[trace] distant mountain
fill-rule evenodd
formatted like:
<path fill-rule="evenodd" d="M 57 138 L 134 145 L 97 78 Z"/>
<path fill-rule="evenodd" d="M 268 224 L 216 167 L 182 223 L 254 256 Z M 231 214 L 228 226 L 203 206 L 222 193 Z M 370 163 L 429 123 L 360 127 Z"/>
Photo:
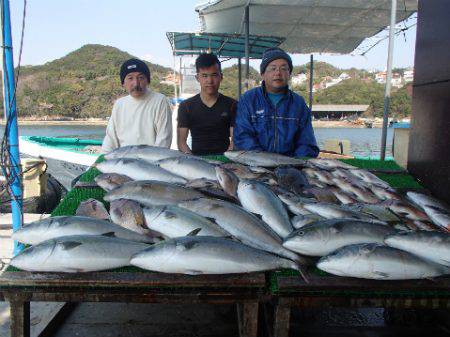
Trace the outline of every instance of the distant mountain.
<path fill-rule="evenodd" d="M 112 106 L 116 99 L 126 94 L 120 84 L 119 75 L 119 69 L 122 63 L 133 56 L 114 47 L 90 44 L 82 47 L 59 59 L 37 66 L 21 66 L 17 95 L 18 108 L 20 117 L 33 117 L 42 118 L 46 116 L 50 118 L 61 117 L 71 118 L 106 117 L 110 115 Z M 374 82 L 374 75 L 359 69 L 340 69 L 324 62 L 314 62 L 314 83 L 319 84 L 324 81 L 339 77 L 344 72 L 350 77 L 331 87 L 317 91 L 314 95 L 314 102 L 322 104 L 371 104 L 370 114 L 378 116 L 382 114 L 384 86 Z M 152 75 L 151 88 L 168 96 L 173 97 L 173 86 L 160 83 L 172 70 L 166 67 L 146 62 L 150 69 Z M 411 89 L 402 88 L 392 93 L 392 111 L 397 115 L 402 116 L 409 115 L 411 108 Z M 237 98 L 237 90 L 238 66 L 234 65 L 223 69 L 224 77 L 221 87 L 221 92 L 226 95 Z M 250 66 L 250 87 L 258 86 L 261 79 L 258 71 Z M 294 66 L 293 75 L 304 73 L 309 77 L 309 63 L 298 66 Z M 294 86 L 293 89 L 308 98 L 307 81 L 302 84 Z M 242 77 L 244 77 L 244 65 L 242 65 Z M 244 92 L 244 80 L 241 88 Z"/>
<path fill-rule="evenodd" d="M 90 44 L 82 47 L 59 59 L 47 63 L 43 65 L 22 67 L 18 83 L 17 99 L 20 116 L 41 116 L 82 118 L 87 117 L 104 117 L 110 115 L 113 102 L 119 97 L 127 93 L 120 87 L 119 70 L 122 63 L 133 56 L 114 47 Z M 151 72 L 151 87 L 158 91 L 170 95 L 173 91 L 173 87 L 159 83 L 171 69 L 147 62 Z"/>

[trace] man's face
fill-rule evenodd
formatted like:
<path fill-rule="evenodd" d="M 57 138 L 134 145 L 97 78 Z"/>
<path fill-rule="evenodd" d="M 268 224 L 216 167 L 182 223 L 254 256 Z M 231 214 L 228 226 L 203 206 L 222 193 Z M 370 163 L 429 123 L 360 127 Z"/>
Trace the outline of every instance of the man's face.
<path fill-rule="evenodd" d="M 287 86 L 290 79 L 290 72 L 289 65 L 287 61 L 283 59 L 276 59 L 268 64 L 265 71 L 262 75 L 262 77 L 265 82 L 266 88 L 268 92 L 276 93 L 281 91 Z"/>
<path fill-rule="evenodd" d="M 146 76 L 143 73 L 139 72 L 131 72 L 125 76 L 123 86 L 132 97 L 137 98 L 142 96 L 146 91 L 148 85 L 148 81 Z"/>
<path fill-rule="evenodd" d="M 205 94 L 211 95 L 215 95 L 217 94 L 223 77 L 218 64 L 215 64 L 211 66 L 206 68 L 200 68 L 196 76 L 201 88 L 201 92 Z"/>

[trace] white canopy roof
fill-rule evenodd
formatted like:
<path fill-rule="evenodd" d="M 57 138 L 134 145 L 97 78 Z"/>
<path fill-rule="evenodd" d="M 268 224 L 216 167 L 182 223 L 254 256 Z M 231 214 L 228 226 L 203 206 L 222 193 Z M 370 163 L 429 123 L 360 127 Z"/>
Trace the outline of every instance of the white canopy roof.
<path fill-rule="evenodd" d="M 338 53 L 342 54 L 351 53 L 365 38 L 373 36 L 389 25 L 391 0 L 217 0 L 197 7 L 202 25 L 202 31 L 210 33 L 244 33 L 244 27 L 243 20 L 245 7 L 248 3 L 250 10 L 250 35 L 267 35 L 287 38 L 280 47 L 292 53 Z M 399 0 L 397 8 L 397 22 L 403 21 L 417 11 L 417 0 Z"/>

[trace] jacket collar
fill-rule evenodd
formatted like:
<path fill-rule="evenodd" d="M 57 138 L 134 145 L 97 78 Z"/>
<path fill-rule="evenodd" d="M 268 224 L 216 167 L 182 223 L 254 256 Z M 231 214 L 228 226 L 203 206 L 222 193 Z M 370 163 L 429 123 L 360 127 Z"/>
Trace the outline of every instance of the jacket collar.
<path fill-rule="evenodd" d="M 262 91 L 264 96 L 267 100 L 269 100 L 268 95 L 268 93 L 266 89 L 265 82 L 266 81 L 262 81 L 261 88 Z M 289 99 L 292 95 L 292 91 L 290 90 L 288 85 L 284 87 L 284 93 L 287 97 Z"/>

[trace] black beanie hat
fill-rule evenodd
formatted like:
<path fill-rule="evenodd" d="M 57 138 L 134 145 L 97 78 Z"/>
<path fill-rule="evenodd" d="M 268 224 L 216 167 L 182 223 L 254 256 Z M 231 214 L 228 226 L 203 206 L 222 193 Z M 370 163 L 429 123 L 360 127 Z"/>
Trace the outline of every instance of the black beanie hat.
<path fill-rule="evenodd" d="M 291 58 L 286 52 L 279 48 L 275 47 L 276 48 L 270 48 L 264 51 L 262 58 L 262 60 L 260 66 L 260 72 L 262 75 L 265 71 L 265 70 L 269 63 L 277 59 L 285 59 L 288 63 L 290 71 L 291 73 L 293 69 L 292 59 Z"/>
<path fill-rule="evenodd" d="M 142 61 L 138 59 L 133 58 L 128 60 L 123 63 L 120 69 L 120 77 L 121 83 L 122 85 L 127 74 L 134 72 L 138 72 L 142 73 L 146 76 L 149 83 L 150 83 L 150 71 L 147 65 Z"/>

